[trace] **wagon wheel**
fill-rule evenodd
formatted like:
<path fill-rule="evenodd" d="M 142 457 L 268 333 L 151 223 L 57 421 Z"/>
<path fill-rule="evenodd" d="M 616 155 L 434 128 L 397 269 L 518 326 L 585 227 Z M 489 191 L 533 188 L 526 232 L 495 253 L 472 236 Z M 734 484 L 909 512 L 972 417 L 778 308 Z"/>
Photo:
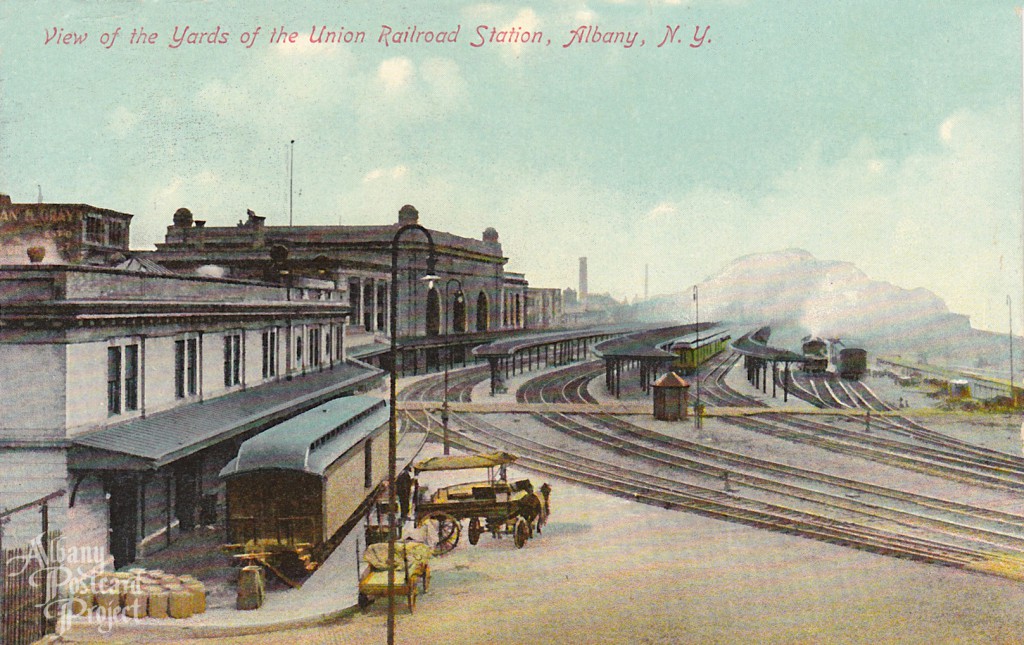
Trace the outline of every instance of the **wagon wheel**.
<path fill-rule="evenodd" d="M 470 519 L 468 526 L 468 540 L 471 545 L 476 545 L 479 541 L 480 536 L 483 534 L 484 530 L 478 517 L 474 517 Z"/>
<path fill-rule="evenodd" d="M 461 529 L 460 523 L 450 515 L 443 512 L 436 512 L 428 515 L 421 520 L 419 525 L 422 529 L 423 541 L 432 548 L 435 555 L 442 555 L 454 549 L 459 540 Z"/>
<path fill-rule="evenodd" d="M 521 517 L 516 520 L 513 531 L 514 544 L 518 548 L 522 548 L 530 536 L 530 527 L 526 520 Z"/>

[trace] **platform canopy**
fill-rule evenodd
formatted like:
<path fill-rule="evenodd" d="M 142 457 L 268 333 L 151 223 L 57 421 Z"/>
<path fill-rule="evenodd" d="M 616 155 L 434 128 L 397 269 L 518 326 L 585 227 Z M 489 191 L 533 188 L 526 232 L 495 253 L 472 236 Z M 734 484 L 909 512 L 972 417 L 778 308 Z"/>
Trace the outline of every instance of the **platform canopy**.
<path fill-rule="evenodd" d="M 448 456 L 439 456 L 430 458 L 417 463 L 414 467 L 417 472 L 470 469 L 481 468 L 488 468 L 511 464 L 516 461 L 517 456 L 499 451 L 491 453 L 480 453 L 472 455 Z"/>

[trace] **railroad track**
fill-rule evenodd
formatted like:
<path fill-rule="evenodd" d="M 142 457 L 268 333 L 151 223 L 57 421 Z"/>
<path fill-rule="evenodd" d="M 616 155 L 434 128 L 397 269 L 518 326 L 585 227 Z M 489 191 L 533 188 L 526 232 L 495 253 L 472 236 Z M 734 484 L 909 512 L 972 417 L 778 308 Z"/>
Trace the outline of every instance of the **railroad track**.
<path fill-rule="evenodd" d="M 732 483 L 741 483 L 763 491 L 785 495 L 802 501 L 885 517 L 896 522 L 922 524 L 970 538 L 981 536 L 1017 549 L 1024 547 L 1023 536 L 1018 530 L 1024 521 L 1024 517 L 904 492 L 754 458 L 662 435 L 610 415 L 545 415 L 536 415 L 537 420 L 586 442 L 621 453 L 625 452 L 657 465 L 682 468 L 689 472 L 703 475 L 710 479 L 717 479 L 728 473 L 733 477 Z M 551 385 L 558 381 L 558 374 L 535 379 L 521 390 L 524 399 L 540 402 L 556 402 L 560 391 Z M 921 513 L 955 516 L 958 521 L 952 522 L 944 517 L 925 517 Z M 574 373 L 565 373 L 564 383 L 575 383 L 578 379 Z M 584 419 L 586 424 L 575 420 Z"/>
<path fill-rule="evenodd" d="M 959 546 L 838 519 L 781 505 L 745 499 L 704 486 L 688 484 L 561 449 L 555 446 L 518 436 L 495 426 L 475 415 L 459 414 L 459 425 L 466 429 L 451 431 L 469 450 L 508 450 L 520 456 L 519 464 L 531 469 L 614 495 L 665 508 L 692 512 L 705 516 L 887 555 L 975 570 L 999 573 L 1017 569 L 1013 556 L 994 554 L 991 550 Z"/>
<path fill-rule="evenodd" d="M 932 431 L 900 425 L 887 437 L 884 417 L 872 417 L 870 431 L 853 432 L 847 427 L 841 427 L 818 420 L 782 414 L 766 413 L 753 418 L 732 417 L 725 421 L 752 431 L 845 454 L 850 454 L 874 461 L 967 483 L 1024 492 L 1024 460 L 1002 453 L 948 438 L 940 440 L 941 435 Z M 740 394 L 723 382 L 730 363 L 722 360 L 703 381 L 705 399 L 720 405 L 768 407 L 761 403 Z M 908 442 L 904 437 L 909 435 L 913 440 Z"/>
<path fill-rule="evenodd" d="M 871 429 L 884 436 L 887 432 L 899 441 L 919 445 L 928 450 L 934 450 L 980 468 L 988 468 L 1015 475 L 1024 482 L 1024 459 L 957 439 L 932 430 L 904 416 L 885 415 L 871 418 Z M 890 413 L 895 409 L 885 403 L 863 382 L 801 375 L 795 381 L 797 388 L 793 393 L 819 407 L 826 408 L 853 408 Z M 819 390 L 815 386 L 815 382 L 832 383 L 829 391 L 842 393 L 833 405 L 823 397 L 814 398 L 809 389 Z M 839 398 L 847 400 L 849 404 L 843 403 Z"/>
<path fill-rule="evenodd" d="M 476 415 L 458 414 L 452 435 L 477 442 L 477 448 L 510 450 L 523 456 L 531 468 L 636 500 L 891 555 L 987 571 L 1017 577 L 1024 558 L 1024 537 L 1018 528 L 1024 525 L 1024 516 L 909 493 L 765 461 L 660 435 L 608 415 L 582 415 L 583 424 L 567 415 L 534 415 L 539 421 L 562 434 L 600 448 L 586 452 L 606 453 L 671 471 L 671 478 L 588 456 L 515 435 L 510 429 L 498 429 Z M 594 401 L 586 386 L 604 371 L 598 361 L 573 365 L 532 379 L 516 394 L 519 401 Z M 403 391 L 403 397 L 417 396 L 429 401 L 439 385 L 422 381 L 416 391 Z M 741 486 L 745 495 L 739 496 L 716 488 L 725 472 L 730 474 L 732 485 Z M 430 415 L 424 412 L 417 422 L 429 426 Z M 732 366 L 736 360 L 722 360 L 722 365 Z"/>

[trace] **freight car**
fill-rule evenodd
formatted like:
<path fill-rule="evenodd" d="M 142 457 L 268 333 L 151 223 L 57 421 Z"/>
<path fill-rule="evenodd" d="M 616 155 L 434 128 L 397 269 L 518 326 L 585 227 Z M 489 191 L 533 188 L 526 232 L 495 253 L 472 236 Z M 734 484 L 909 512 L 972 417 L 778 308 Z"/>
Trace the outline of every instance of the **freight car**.
<path fill-rule="evenodd" d="M 683 374 L 693 374 L 704 362 L 728 348 L 731 337 L 728 331 L 717 328 L 709 328 L 698 333 L 690 334 L 671 342 L 669 351 L 676 355 L 673 365 L 673 371 Z"/>
<path fill-rule="evenodd" d="M 816 337 L 806 337 L 802 345 L 802 353 L 804 358 L 803 365 L 805 371 L 812 373 L 822 373 L 827 370 L 829 362 L 828 348 L 827 344 L 823 339 Z"/>
<path fill-rule="evenodd" d="M 858 348 L 844 348 L 839 353 L 839 357 L 837 367 L 837 371 L 842 378 L 853 380 L 859 380 L 866 370 L 867 364 L 867 355 L 866 350 Z"/>
<path fill-rule="evenodd" d="M 227 551 L 265 561 L 290 572 L 315 569 L 344 536 L 343 528 L 352 524 L 369 496 L 386 476 L 389 410 L 385 400 L 368 396 L 351 396 L 335 399 L 285 421 L 245 441 L 234 458 L 220 471 L 227 488 Z"/>

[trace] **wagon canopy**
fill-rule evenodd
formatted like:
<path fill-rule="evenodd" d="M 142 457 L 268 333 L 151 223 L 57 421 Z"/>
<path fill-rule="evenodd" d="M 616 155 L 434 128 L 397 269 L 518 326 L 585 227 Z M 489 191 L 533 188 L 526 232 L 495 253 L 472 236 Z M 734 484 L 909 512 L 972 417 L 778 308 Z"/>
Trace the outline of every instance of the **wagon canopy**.
<path fill-rule="evenodd" d="M 510 464 L 516 461 L 517 456 L 504 452 L 499 451 L 490 453 L 480 453 L 472 455 L 454 456 L 442 456 L 434 457 L 421 461 L 414 466 L 416 472 L 489 468 Z"/>

